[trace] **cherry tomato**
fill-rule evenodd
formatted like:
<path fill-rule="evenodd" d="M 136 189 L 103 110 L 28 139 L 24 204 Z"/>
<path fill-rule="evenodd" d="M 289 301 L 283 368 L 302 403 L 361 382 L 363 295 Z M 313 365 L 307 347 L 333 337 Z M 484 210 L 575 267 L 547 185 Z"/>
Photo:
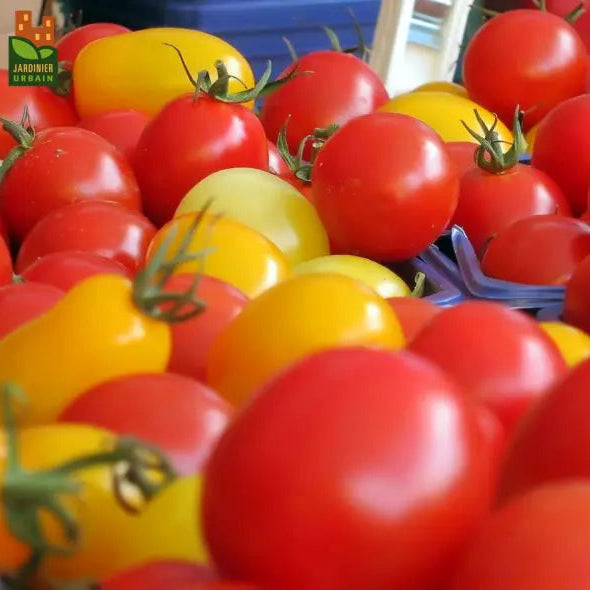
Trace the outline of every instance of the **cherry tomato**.
<path fill-rule="evenodd" d="M 495 113 L 507 124 L 511 123 L 517 106 L 526 113 L 524 124 L 529 128 L 539 121 L 554 107 L 569 98 L 584 93 L 587 59 L 586 49 L 578 34 L 564 19 L 542 10 L 513 10 L 500 14 L 484 24 L 471 39 L 466 48 L 463 61 L 463 80 L 470 98 Z M 523 31 L 535 31 L 535 35 L 522 44 Z M 517 59 L 514 53 L 514 47 L 518 47 Z"/>
<path fill-rule="evenodd" d="M 156 373 L 124 376 L 101 384 L 80 395 L 59 417 L 58 422 L 84 423 L 107 429 L 120 435 L 131 435 L 157 446 L 167 454 L 180 474 L 187 475 L 197 474 L 203 467 L 231 415 L 231 407 L 206 386 L 191 378 L 169 373 Z"/>
<path fill-rule="evenodd" d="M 94 132 L 101 136 L 119 149 L 130 163 L 133 163 L 137 146 L 139 139 L 149 120 L 148 116 L 136 110 L 118 110 L 87 117 L 82 119 L 78 122 L 78 126 Z"/>
<path fill-rule="evenodd" d="M 590 184 L 590 138 L 585 130 L 590 123 L 590 94 L 585 94 L 563 102 L 550 112 L 539 125 L 532 153 L 532 165 L 552 177 L 562 189 L 570 204 L 574 214 L 581 215 L 588 207 L 588 192 Z"/>
<path fill-rule="evenodd" d="M 209 212 L 220 213 L 243 223 L 256 230 L 274 243 L 292 264 L 329 254 L 328 237 L 315 209 L 294 187 L 267 171 L 249 168 L 233 168 L 215 172 L 200 182 L 188 192 L 181 201 L 175 213 L 175 217 L 201 210 L 209 203 Z"/>
<path fill-rule="evenodd" d="M 566 373 L 567 367 L 556 346 L 535 321 L 520 312 L 509 309 L 499 304 L 480 301 L 469 301 L 443 311 L 433 318 L 418 334 L 410 344 L 410 349 L 437 364 L 460 384 L 468 394 L 492 409 L 509 431 L 536 400 L 544 394 L 547 388 Z M 474 326 L 477 326 L 477 338 L 474 338 Z"/>
<path fill-rule="evenodd" d="M 462 177 L 467 172 L 473 169 L 476 165 L 474 156 L 476 147 L 473 142 L 461 141 L 455 141 L 451 142 L 447 142 L 446 145 L 447 150 L 459 172 L 459 176 Z"/>
<path fill-rule="evenodd" d="M 590 334 L 590 308 L 588 304 L 590 300 L 590 256 L 588 256 L 576 269 L 566 287 L 566 291 L 564 307 L 563 318 L 566 322 Z"/>
<path fill-rule="evenodd" d="M 135 169 L 141 190 L 146 214 L 156 225 L 162 225 L 171 219 L 178 204 L 188 191 L 197 183 L 214 172 L 228 168 L 247 167 L 268 170 L 268 145 L 262 125 L 254 113 L 240 104 L 228 104 L 204 95 L 195 100 L 191 93 L 170 102 L 149 123 L 139 141 L 136 154 Z"/>
<path fill-rule="evenodd" d="M 0 216 L 0 239 L 2 239 L 8 244 L 9 239 L 8 234 L 4 220 Z"/>
<path fill-rule="evenodd" d="M 2 237 L 0 237 L 0 285 L 6 284 L 11 282 L 13 277 L 13 268 L 11 256 L 9 249 L 6 243 Z"/>
<path fill-rule="evenodd" d="M 590 543 L 590 485 L 585 480 L 537 488 L 519 496 L 491 516 L 481 529 L 469 549 L 450 586 L 451 590 L 547 590 L 561 588 L 572 590 L 586 590 L 590 585 L 590 563 L 587 557 L 587 549 Z"/>
<path fill-rule="evenodd" d="M 413 89 L 412 92 L 445 92 L 463 97 L 468 98 L 466 90 L 462 85 L 447 81 L 433 81 L 421 85 Z"/>
<path fill-rule="evenodd" d="M 499 475 L 501 466 L 508 440 L 508 434 L 506 429 L 493 412 L 484 405 L 478 404 L 475 409 L 479 425 L 484 438 L 488 444 L 488 448 L 493 459 L 495 482 Z"/>
<path fill-rule="evenodd" d="M 590 439 L 586 418 L 590 409 L 590 361 L 585 361 L 569 373 L 566 378 L 554 386 L 537 405 L 518 430 L 510 448 L 504 467 L 500 497 L 504 499 L 520 493 L 524 490 L 550 482 L 569 479 L 590 477 L 590 457 L 587 450 Z"/>
<path fill-rule="evenodd" d="M 590 357 L 590 336 L 581 330 L 562 322 L 556 321 L 552 322 L 542 322 L 539 324 L 555 343 L 569 367 L 576 366 Z"/>
<path fill-rule="evenodd" d="M 208 358 L 207 381 L 218 392 L 233 403 L 241 403 L 268 380 L 294 362 L 309 354 L 329 348 L 344 346 L 378 346 L 392 349 L 401 348 L 404 343 L 401 327 L 390 307 L 373 289 L 356 280 L 341 275 L 323 274 L 310 274 L 295 277 L 278 284 L 250 302 L 213 344 Z"/>
<path fill-rule="evenodd" d="M 430 301 L 418 297 L 406 296 L 402 297 L 390 297 L 388 301 L 400 323 L 407 343 L 411 342 L 423 327 L 434 317 L 443 310 Z"/>
<path fill-rule="evenodd" d="M 262 107 L 260 117 L 269 140 L 276 141 L 281 129 L 290 116 L 287 132 L 288 145 L 291 152 L 295 153 L 303 139 L 317 128 L 326 128 L 332 124 L 343 124 L 359 116 L 370 113 L 388 100 L 388 94 L 382 82 L 374 71 L 364 62 L 354 55 L 331 51 L 316 51 L 303 56 L 283 71 L 279 77 L 285 76 L 294 69 L 301 73 L 267 97 Z"/>
<path fill-rule="evenodd" d="M 453 221 L 464 229 L 478 254 L 482 254 L 489 240 L 517 220 L 534 215 L 546 215 L 550 214 L 567 215 L 571 213 L 568 202 L 560 188 L 551 178 L 541 171 L 527 165 L 518 164 L 501 174 L 495 174 L 477 167 L 466 173 L 461 178 L 459 200 Z"/>
<path fill-rule="evenodd" d="M 205 310 L 197 316 L 189 320 L 171 325 L 172 337 L 172 351 L 168 367 L 169 371 L 193 377 L 200 380 L 205 380 L 207 355 L 213 342 L 242 310 L 248 301 L 247 297 L 231 285 L 213 277 L 202 275 L 197 290 L 197 294 L 206 304 Z M 188 274 L 172 276 L 165 287 L 168 291 L 186 291 L 194 279 L 194 275 Z"/>
<path fill-rule="evenodd" d="M 75 250 L 93 253 L 119 262 L 132 272 L 136 271 L 143 263 L 147 249 L 156 231 L 151 222 L 138 212 L 128 210 L 115 203 L 100 201 L 82 201 L 58 209 L 50 213 L 41 220 L 26 237 L 18 254 L 16 266 L 18 273 L 24 270 L 31 264 L 50 253 Z"/>
<path fill-rule="evenodd" d="M 438 237 L 448 223 L 456 207 L 458 191 L 458 174 L 440 138 L 424 124 L 408 116 L 389 113 L 374 113 L 353 119 L 329 138 L 319 153 L 312 174 L 312 189 L 313 201 L 332 241 L 337 245 L 338 251 L 383 261 L 404 260 L 419 253 Z"/>
<path fill-rule="evenodd" d="M 54 306 L 64 295 L 63 291 L 51 285 L 32 282 L 10 284 L 0 287 L 0 339 L 26 322 L 42 314 Z"/>
<path fill-rule="evenodd" d="M 140 193 L 132 171 L 122 154 L 111 144 L 98 135 L 84 129 L 63 127 L 50 129 L 37 134 L 31 148 L 9 169 L 0 186 L 0 209 L 12 236 L 22 241 L 37 222 L 51 212 L 67 204 L 90 200 L 113 201 L 131 210 L 140 210 Z"/>
<path fill-rule="evenodd" d="M 31 86 L 8 86 L 8 71 L 0 68 L 0 117 L 13 121 L 19 121 L 23 115 L 24 107 L 27 107 L 31 123 L 36 132 L 42 131 L 50 127 L 66 126 L 75 125 L 77 121 L 77 116 L 72 107 L 65 98 L 58 96 L 49 87 Z M 3 160 L 16 143 L 12 136 L 0 126 L 0 160 Z"/>
<path fill-rule="evenodd" d="M 26 267 L 21 274 L 21 278 L 27 282 L 32 281 L 54 286 L 64 291 L 68 291 L 79 282 L 97 274 L 116 274 L 131 278 L 132 272 L 116 260 L 104 257 L 91 252 L 73 251 L 65 250 L 48 254 L 38 259 Z"/>
<path fill-rule="evenodd" d="M 69 32 L 59 39 L 56 44 L 59 61 L 66 61 L 73 64 L 79 52 L 88 44 L 98 39 L 114 35 L 131 32 L 131 30 L 121 25 L 113 23 L 92 23 L 77 28 Z"/>
<path fill-rule="evenodd" d="M 269 159 L 269 163 L 268 170 L 272 173 L 280 176 L 287 175 L 291 172 L 289 168 L 283 159 L 275 143 L 269 140 L 268 141 Z"/>
<path fill-rule="evenodd" d="M 535 215 L 515 222 L 501 231 L 489 242 L 482 260 L 482 269 L 486 275 L 500 279 L 521 283 L 539 285 L 565 285 L 578 265 L 585 257 L 590 255 L 590 226 L 579 220 L 555 215 Z"/>
<path fill-rule="evenodd" d="M 203 521 L 209 549 L 222 575 L 280 589 L 332 590 L 430 587 L 453 563 L 454 555 L 487 511 L 490 489 L 490 456 L 473 407 L 439 369 L 411 354 L 365 348 L 327 350 L 297 363 L 266 385 L 226 430 L 212 456 L 207 469 L 203 499 Z"/>

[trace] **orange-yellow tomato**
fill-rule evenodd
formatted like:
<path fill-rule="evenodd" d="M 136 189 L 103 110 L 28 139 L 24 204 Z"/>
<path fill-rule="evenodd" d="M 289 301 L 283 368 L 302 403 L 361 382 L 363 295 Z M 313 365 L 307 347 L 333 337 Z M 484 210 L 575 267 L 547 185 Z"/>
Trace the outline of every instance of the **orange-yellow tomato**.
<path fill-rule="evenodd" d="M 433 81 L 421 85 L 415 88 L 412 92 L 440 91 L 468 98 L 467 90 L 461 85 L 447 81 Z"/>
<path fill-rule="evenodd" d="M 590 358 L 590 336 L 581 330 L 565 323 L 556 321 L 554 322 L 541 322 L 540 325 L 558 347 L 568 366 L 573 367 Z"/>
<path fill-rule="evenodd" d="M 292 363 L 314 352 L 341 346 L 380 346 L 391 349 L 401 348 L 404 344 L 402 329 L 391 307 L 372 289 L 359 281 L 341 275 L 313 273 L 294 277 L 274 287 L 249 303 L 215 342 L 208 357 L 207 380 L 220 394 L 233 403 L 241 403 L 267 381 Z"/>

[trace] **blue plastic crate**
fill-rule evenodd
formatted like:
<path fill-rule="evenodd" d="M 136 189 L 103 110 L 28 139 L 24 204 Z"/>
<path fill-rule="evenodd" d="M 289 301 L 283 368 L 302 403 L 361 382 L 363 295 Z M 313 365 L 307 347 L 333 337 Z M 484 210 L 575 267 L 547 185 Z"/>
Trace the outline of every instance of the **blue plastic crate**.
<path fill-rule="evenodd" d="M 83 9 L 83 23 L 106 21 L 117 22 L 134 29 L 158 26 L 181 27 L 202 30 L 219 36 L 237 48 L 250 62 L 257 77 L 264 71 L 268 59 L 273 61 L 273 72 L 277 74 L 291 63 L 291 58 L 282 37 L 286 35 L 300 54 L 330 47 L 328 38 L 322 29 L 323 25 L 331 27 L 338 34 L 343 47 L 353 47 L 359 44 L 349 8 L 361 26 L 367 44 L 371 45 L 380 7 L 380 0 L 171 0 L 102 0 L 73 0 L 73 10 Z"/>

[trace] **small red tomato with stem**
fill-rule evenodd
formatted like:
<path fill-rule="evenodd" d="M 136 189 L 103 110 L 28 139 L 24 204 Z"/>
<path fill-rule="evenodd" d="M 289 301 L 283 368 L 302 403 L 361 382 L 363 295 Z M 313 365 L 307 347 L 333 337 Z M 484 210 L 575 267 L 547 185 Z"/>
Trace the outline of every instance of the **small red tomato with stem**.
<path fill-rule="evenodd" d="M 53 307 L 64 295 L 64 291 L 51 285 L 33 282 L 18 282 L 0 287 L 0 339 L 23 324 L 41 315 Z"/>
<path fill-rule="evenodd" d="M 6 221 L 10 235 L 20 242 L 43 217 L 62 206 L 81 201 L 112 201 L 130 210 L 139 211 L 141 206 L 139 189 L 131 167 L 119 150 L 97 134 L 77 127 L 56 127 L 34 134 L 30 129 L 7 120 L 1 120 L 13 136 L 18 139 L 19 145 L 11 151 L 0 168 L 0 211 Z"/>
<path fill-rule="evenodd" d="M 16 270 L 20 273 L 37 260 L 51 253 L 63 251 L 80 251 L 92 253 L 114 260 L 122 264 L 133 273 L 143 265 L 147 250 L 156 230 L 152 223 L 140 213 L 128 210 L 115 203 L 95 200 L 78 202 L 58 209 L 45 216 L 32 230 L 23 242 L 17 257 Z"/>
<path fill-rule="evenodd" d="M 20 278 L 26 282 L 32 281 L 56 287 L 64 291 L 68 291 L 78 283 L 92 276 L 99 274 L 115 274 L 132 278 L 133 272 L 115 259 L 109 258 L 90 252 L 64 250 L 45 255 L 29 265 L 20 273 Z"/>
<path fill-rule="evenodd" d="M 311 175 L 313 201 L 332 243 L 338 251 L 387 262 L 405 260 L 418 254 L 439 237 L 452 217 L 457 203 L 459 179 L 457 171 L 440 137 L 418 119 L 401 114 L 378 112 L 353 119 L 331 135 L 317 154 Z"/>
<path fill-rule="evenodd" d="M 78 122 L 78 126 L 96 133 L 108 141 L 120 150 L 125 156 L 130 163 L 133 163 L 138 142 L 141 135 L 148 123 L 149 117 L 145 114 L 136 110 L 118 110 L 87 117 L 82 119 Z"/>
<path fill-rule="evenodd" d="M 482 136 L 467 128 L 480 143 L 477 149 L 477 166 L 467 172 L 461 177 L 459 199 L 453 222 L 463 228 L 479 256 L 482 255 L 489 240 L 517 220 L 534 215 L 552 214 L 569 215 L 571 211 L 568 202 L 560 188 L 549 176 L 532 166 L 520 164 L 518 160 L 522 152 L 523 140 L 518 113 L 514 120 L 514 143 L 507 152 L 503 143 L 498 140 L 494 124 L 489 128 L 478 115 Z"/>
<path fill-rule="evenodd" d="M 574 271 L 566 286 L 566 291 L 564 304 L 563 319 L 568 323 L 590 334 L 590 255 L 582 261 Z"/>
<path fill-rule="evenodd" d="M 12 263 L 11 254 L 7 244 L 4 239 L 0 236 L 0 285 L 6 284 L 11 282 L 13 277 L 13 267 Z"/>
<path fill-rule="evenodd" d="M 128 375 L 102 383 L 77 397 L 61 414 L 58 421 L 91 424 L 119 434 L 131 435 L 157 446 L 166 453 L 179 473 L 189 476 L 199 473 L 202 469 L 232 414 L 231 406 L 203 384 L 191 378 L 170 373 Z"/>
<path fill-rule="evenodd" d="M 510 309 L 496 303 L 480 301 L 467 301 L 437 314 L 418 334 L 410 344 L 410 350 L 435 363 L 457 382 L 470 397 L 491 409 L 510 432 L 526 412 L 556 381 L 566 374 L 567 366 L 556 345 L 535 321 L 521 312 Z M 477 326 L 477 337 L 474 336 L 474 326 Z"/>
<path fill-rule="evenodd" d="M 202 179 L 215 172 L 227 168 L 244 167 L 268 170 L 269 160 L 268 144 L 261 122 L 255 114 L 240 103 L 250 101 L 273 88 L 275 83 L 267 84 L 270 76 L 270 65 L 256 87 L 236 94 L 228 94 L 229 76 L 223 62 L 217 62 L 218 80 L 212 85 L 207 72 L 201 73 L 196 81 L 190 74 L 180 55 L 195 92 L 169 102 L 148 124 L 138 143 L 135 161 L 135 169 L 141 190 L 146 214 L 156 225 L 161 226 L 171 219 L 179 203 L 188 191 Z"/>
<path fill-rule="evenodd" d="M 463 81 L 470 98 L 497 115 L 504 123 L 509 124 L 517 105 L 527 114 L 525 121 L 528 129 L 542 119 L 551 109 L 569 98 L 582 94 L 585 89 L 587 65 L 587 52 L 581 38 L 565 19 L 541 10 L 524 10 L 509 10 L 486 22 L 471 39 L 466 48 L 463 61 Z M 535 35 L 523 43 L 523 31 L 534 31 Z M 514 47 L 518 47 L 518 56 L 514 54 Z"/>

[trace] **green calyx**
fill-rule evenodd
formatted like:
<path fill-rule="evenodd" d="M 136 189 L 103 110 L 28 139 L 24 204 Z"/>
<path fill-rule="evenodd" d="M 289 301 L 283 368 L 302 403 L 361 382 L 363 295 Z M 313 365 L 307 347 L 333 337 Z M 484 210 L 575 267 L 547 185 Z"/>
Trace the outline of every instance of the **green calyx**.
<path fill-rule="evenodd" d="M 15 383 L 4 383 L 0 389 L 0 404 L 6 441 L 6 458 L 0 496 L 7 527 L 14 538 L 27 545 L 31 551 L 29 560 L 22 568 L 7 580 L 7 587 L 13 590 L 24 590 L 30 588 L 30 581 L 46 557 L 75 554 L 80 536 L 79 528 L 66 500 L 76 497 L 82 490 L 82 483 L 73 476 L 78 471 L 97 466 L 112 467 L 112 482 L 114 496 L 124 510 L 135 512 L 139 509 L 128 500 L 130 485 L 146 503 L 177 477 L 174 470 L 165 456 L 156 448 L 130 438 L 118 438 L 112 447 L 67 462 L 52 468 L 30 471 L 21 465 L 19 457 L 19 440 L 13 408 L 14 400 L 24 401 L 25 394 Z M 41 519 L 41 514 L 50 514 L 61 528 L 64 543 L 57 545 L 47 539 Z"/>
<path fill-rule="evenodd" d="M 287 140 L 287 129 L 290 119 L 290 115 L 284 124 L 281 128 L 277 140 L 277 147 L 281 156 L 289 168 L 298 179 L 305 183 L 311 183 L 311 175 L 315 161 L 319 152 L 325 143 L 340 127 L 336 124 L 332 124 L 325 128 L 316 128 L 313 133 L 304 137 L 299 146 L 296 155 L 291 154 Z M 311 141 L 311 159 L 308 161 L 304 160 L 304 153 L 307 146 Z"/>
<path fill-rule="evenodd" d="M 494 121 L 489 128 L 478 112 L 474 109 L 475 116 L 482 131 L 481 135 L 472 130 L 465 122 L 461 121 L 464 127 L 479 144 L 474 153 L 474 160 L 478 167 L 491 173 L 498 174 L 504 173 L 518 164 L 519 158 L 524 152 L 527 146 L 522 130 L 522 122 L 523 114 L 517 106 L 515 113 L 513 125 L 514 140 L 507 151 L 503 149 L 508 142 L 501 140 L 496 130 L 498 119 L 494 115 Z"/>
<path fill-rule="evenodd" d="M 69 95 L 71 91 L 72 81 L 72 63 L 68 61 L 60 61 L 58 64 L 58 72 L 57 74 L 58 84 L 50 89 L 59 96 L 65 97 Z"/>
<path fill-rule="evenodd" d="M 28 108 L 25 106 L 20 122 L 16 122 L 0 117 L 0 121 L 3 129 L 13 137 L 17 144 L 7 155 L 0 166 L 0 184 L 8 172 L 15 162 L 23 156 L 32 146 L 35 139 L 35 132 L 31 123 Z"/>
<path fill-rule="evenodd" d="M 253 88 L 246 88 L 243 82 L 236 77 L 228 73 L 227 68 L 223 62 L 219 60 L 214 63 L 218 78 L 213 82 L 208 70 L 202 70 L 195 79 L 191 73 L 181 51 L 175 46 L 169 43 L 163 43 L 176 51 L 187 76 L 195 90 L 194 96 L 195 102 L 201 94 L 205 94 L 219 101 L 227 103 L 246 103 L 267 96 L 297 76 L 310 72 L 298 72 L 295 67 L 287 76 L 270 82 L 272 67 L 271 60 L 267 62 L 266 70 Z M 229 93 L 229 83 L 232 79 L 237 80 L 245 87 L 243 91 Z"/>

